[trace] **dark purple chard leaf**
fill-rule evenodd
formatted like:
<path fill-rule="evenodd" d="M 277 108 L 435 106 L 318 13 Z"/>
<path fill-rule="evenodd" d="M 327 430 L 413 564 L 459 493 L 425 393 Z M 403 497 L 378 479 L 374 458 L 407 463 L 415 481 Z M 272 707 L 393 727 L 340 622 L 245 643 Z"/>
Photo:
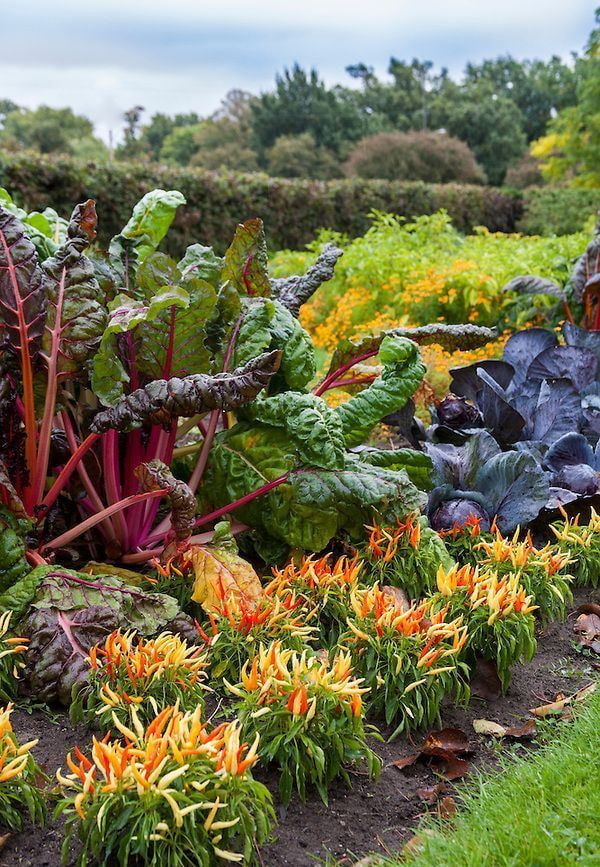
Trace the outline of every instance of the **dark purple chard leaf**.
<path fill-rule="evenodd" d="M 13 485 L 4 461 L 0 458 L 0 506 L 4 507 L 18 518 L 23 519 L 28 521 L 29 519 L 19 496 Z"/>
<path fill-rule="evenodd" d="M 580 396 L 569 380 L 559 380 L 551 382 L 542 381 L 536 408 L 532 418 L 531 439 L 549 445 L 570 431 L 579 431 L 583 424 L 583 415 Z"/>
<path fill-rule="evenodd" d="M 99 343 L 108 320 L 103 293 L 96 278 L 94 267 L 83 253 L 95 238 L 97 218 L 93 199 L 76 206 L 69 222 L 66 241 L 57 251 L 54 256 L 43 263 L 44 287 L 48 301 L 47 318 L 47 330 L 43 340 L 44 349 L 49 356 L 53 350 L 53 332 L 58 336 L 58 363 L 59 369 L 86 361 Z"/>
<path fill-rule="evenodd" d="M 268 273 L 268 258 L 263 223 L 259 218 L 255 218 L 238 225 L 232 242 L 225 254 L 223 267 L 221 275 L 223 282 L 228 281 L 242 294 L 253 296 L 270 297 L 272 293 L 271 285 Z"/>
<path fill-rule="evenodd" d="M 38 700 L 45 702 L 57 701 L 66 706 L 70 704 L 74 689 L 85 683 L 89 670 L 89 664 L 86 659 L 90 649 L 95 644 L 101 642 L 113 631 L 121 625 L 121 619 L 116 611 L 109 607 L 100 605 L 93 605 L 85 609 L 63 612 L 50 609 L 34 610 L 21 625 L 22 632 L 29 640 L 23 676 L 27 692 Z"/>
<path fill-rule="evenodd" d="M 576 346 L 556 346 L 543 351 L 532 361 L 527 371 L 527 378 L 534 381 L 562 379 L 569 379 L 579 392 L 596 380 L 598 367 L 598 361 L 594 353 L 584 348 Z"/>
<path fill-rule="evenodd" d="M 482 385 L 478 397 L 478 401 L 483 417 L 483 424 L 501 444 L 513 444 L 518 440 L 525 425 L 525 418 L 507 401 L 506 392 L 498 384 L 484 369 L 480 369 L 477 373 Z"/>
<path fill-rule="evenodd" d="M 512 532 L 518 526 L 524 526 L 534 520 L 547 502 L 549 494 L 549 482 L 546 474 L 531 455 L 521 452 L 512 451 L 495 455 L 480 468 L 476 475 L 474 487 L 485 495 L 487 511 L 496 517 L 498 527 L 502 533 Z"/>
<path fill-rule="evenodd" d="M 175 478 L 166 464 L 158 460 L 154 460 L 136 467 L 135 473 L 141 484 L 143 490 L 150 491 L 166 489 L 171 509 L 171 522 L 175 537 L 179 543 L 184 543 L 191 537 L 194 527 L 196 507 L 196 497 L 186 483 Z"/>
<path fill-rule="evenodd" d="M 586 285 L 592 276 L 600 270 L 600 237 L 596 236 L 588 245 L 586 250 L 576 262 L 568 284 L 578 301 L 582 302 Z"/>
<path fill-rule="evenodd" d="M 371 356 L 377 352 L 381 343 L 386 336 L 408 338 L 420 346 L 436 344 L 448 351 L 467 350 L 474 349 L 484 345 L 497 337 L 496 330 L 471 324 L 455 325 L 440 323 L 414 327 L 402 327 L 389 330 L 357 340 L 345 339 L 341 341 L 332 356 L 328 373 L 336 371 L 342 366 L 355 359 L 365 355 Z"/>
<path fill-rule="evenodd" d="M 274 297 L 296 317 L 298 317 L 301 306 L 310 299 L 319 287 L 333 277 L 336 264 L 343 251 L 332 244 L 326 244 L 312 267 L 303 275 L 272 279 L 271 284 Z"/>
<path fill-rule="evenodd" d="M 503 292 L 514 292 L 521 294 L 550 295 L 564 301 L 566 297 L 564 289 L 551 280 L 533 275 L 516 276 L 503 287 Z"/>
<path fill-rule="evenodd" d="M 31 360 L 35 359 L 39 349 L 45 325 L 46 311 L 46 297 L 43 285 L 43 273 L 40 267 L 36 250 L 20 221 L 11 213 L 0 206 L 0 335 L 16 351 L 28 349 Z"/>
<path fill-rule="evenodd" d="M 175 377 L 169 380 L 157 380 L 144 387 L 134 391 L 111 408 L 97 414 L 91 425 L 91 430 L 96 433 L 103 433 L 111 429 L 122 431 L 133 429 L 146 424 L 169 426 L 172 421 L 180 417 L 189 417 L 215 409 L 229 411 L 240 407 L 252 400 L 261 390 L 267 386 L 279 367 L 281 352 L 275 351 L 262 355 L 232 372 L 213 375 L 198 374 L 182 378 Z"/>
<path fill-rule="evenodd" d="M 555 335 L 551 332 L 541 328 L 533 328 L 520 331 L 510 337 L 504 346 L 503 355 L 503 360 L 512 366 L 515 372 L 511 391 L 515 391 L 522 382 L 526 380 L 529 367 L 535 358 L 542 352 L 552 347 L 558 346 L 558 341 Z"/>
<path fill-rule="evenodd" d="M 503 389 L 507 389 L 514 376 L 514 369 L 510 364 L 499 360 L 486 360 L 462 367 L 449 370 L 452 377 L 450 389 L 454 394 L 477 403 L 477 397 L 482 387 L 482 382 L 477 370 L 483 370 Z"/>

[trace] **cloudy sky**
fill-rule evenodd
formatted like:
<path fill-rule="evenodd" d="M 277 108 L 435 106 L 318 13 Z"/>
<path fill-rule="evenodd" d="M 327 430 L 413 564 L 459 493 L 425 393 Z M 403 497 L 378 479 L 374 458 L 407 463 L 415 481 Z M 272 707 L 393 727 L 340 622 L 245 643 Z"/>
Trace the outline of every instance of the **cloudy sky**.
<path fill-rule="evenodd" d="M 362 60 L 384 74 L 389 57 L 431 59 L 458 78 L 467 60 L 475 61 L 508 53 L 520 59 L 558 54 L 568 59 L 572 50 L 581 50 L 593 25 L 593 3 L 582 0 L 503 0 L 498 5 L 475 0 L 218 0 L 55 0 L 0 0 L 3 45 L 0 54 L 0 96 L 30 107 L 46 104 L 57 107 L 68 105 L 92 118 L 104 139 L 112 129 L 118 139 L 123 111 L 136 103 L 145 106 L 148 116 L 156 111 L 211 113 L 229 88 L 239 87 L 255 92 L 270 88 L 276 72 L 296 61 L 305 66 L 315 66 L 329 83 L 349 81 L 343 67 Z"/>

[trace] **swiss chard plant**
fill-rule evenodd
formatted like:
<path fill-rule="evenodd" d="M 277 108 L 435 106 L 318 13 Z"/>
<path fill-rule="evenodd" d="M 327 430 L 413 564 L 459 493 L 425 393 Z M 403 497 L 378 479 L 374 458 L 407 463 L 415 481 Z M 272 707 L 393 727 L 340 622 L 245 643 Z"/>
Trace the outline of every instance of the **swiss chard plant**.
<path fill-rule="evenodd" d="M 0 402 L 2 459 L 0 478 L 2 501 L 14 518 L 28 525 L 28 562 L 93 556 L 141 564 L 169 549 L 169 556 L 210 539 L 214 523 L 225 514 L 234 517 L 233 532 L 247 530 L 256 549 L 269 557 L 292 546 L 319 551 L 338 531 L 356 532 L 377 513 L 390 520 L 424 507 L 429 458 L 416 452 L 355 451 L 382 417 L 405 404 L 424 377 L 417 342 L 441 342 L 462 348 L 487 342 L 492 332 L 472 326 L 435 326 L 391 332 L 358 344 L 345 343 L 334 355 L 328 375 L 315 385 L 316 363 L 312 341 L 296 319 L 300 306 L 332 272 L 340 251 L 327 246 L 316 264 L 304 276 L 270 280 L 263 227 L 258 218 L 239 225 L 224 258 L 195 243 L 178 262 L 157 250 L 184 198 L 178 192 L 155 190 L 140 200 L 126 226 L 104 252 L 95 248 L 96 216 L 92 200 L 76 206 L 63 237 L 60 223 L 48 257 L 33 237 L 34 229 L 9 207 L 0 208 Z M 333 410 L 322 395 L 338 386 L 355 390 L 348 402 Z M 357 365 L 373 360 L 367 371 Z"/>

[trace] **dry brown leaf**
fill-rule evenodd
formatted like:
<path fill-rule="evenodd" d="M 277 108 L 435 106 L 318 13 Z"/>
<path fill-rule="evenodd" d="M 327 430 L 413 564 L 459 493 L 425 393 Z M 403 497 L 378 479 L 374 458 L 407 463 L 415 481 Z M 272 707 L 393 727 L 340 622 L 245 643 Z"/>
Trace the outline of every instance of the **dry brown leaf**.
<path fill-rule="evenodd" d="M 596 689 L 596 683 L 590 683 L 572 695 L 560 698 L 547 704 L 531 709 L 530 712 L 537 717 L 545 717 L 551 715 L 558 715 L 563 714 L 567 706 L 575 702 L 582 701 Z"/>
<path fill-rule="evenodd" d="M 502 692 L 501 683 L 495 663 L 491 661 L 478 658 L 476 662 L 476 666 L 475 673 L 471 680 L 470 685 L 472 694 L 482 698 L 487 701 L 492 701 L 496 700 L 500 697 Z"/>
<path fill-rule="evenodd" d="M 455 728 L 447 728 L 440 730 L 430 732 L 427 736 L 422 751 L 425 755 L 437 755 L 439 750 L 446 752 L 461 753 L 465 753 L 472 752 L 466 733 L 459 729 Z"/>
<path fill-rule="evenodd" d="M 456 802 L 452 796 L 446 796 L 440 801 L 439 806 L 439 812 L 441 817 L 445 819 L 451 818 L 457 811 L 457 806 Z"/>
<path fill-rule="evenodd" d="M 12 835 L 10 831 L 0 835 L 0 851 L 2 850 L 10 839 Z"/>
<path fill-rule="evenodd" d="M 577 619 L 572 629 L 576 635 L 580 645 L 589 648 L 600 655 L 600 616 L 594 613 L 582 613 Z"/>
<path fill-rule="evenodd" d="M 534 720 L 527 720 L 521 726 L 507 727 L 495 722 L 482 719 L 473 720 L 473 727 L 476 733 L 498 737 L 510 737 L 514 739 L 524 739 L 534 736 L 536 729 L 536 724 Z"/>
<path fill-rule="evenodd" d="M 435 831 L 432 829 L 424 828 L 417 834 L 410 838 L 404 846 L 402 851 L 407 854 L 414 855 L 418 855 L 425 843 L 425 837 L 434 835 Z"/>
<path fill-rule="evenodd" d="M 430 787 L 420 788 L 416 790 L 416 795 L 423 801 L 429 804 L 436 803 L 446 789 L 446 784 L 442 782 Z"/>
<path fill-rule="evenodd" d="M 416 763 L 419 758 L 421 754 L 420 753 L 416 753 L 405 757 L 403 757 L 392 762 L 394 766 L 400 769 L 410 766 Z"/>

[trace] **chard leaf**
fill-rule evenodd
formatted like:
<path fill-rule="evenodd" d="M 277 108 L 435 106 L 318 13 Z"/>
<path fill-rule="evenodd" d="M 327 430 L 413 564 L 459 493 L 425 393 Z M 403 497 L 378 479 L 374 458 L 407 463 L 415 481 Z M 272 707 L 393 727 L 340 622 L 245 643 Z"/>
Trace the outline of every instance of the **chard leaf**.
<path fill-rule="evenodd" d="M 432 484 L 432 472 L 433 466 L 431 458 L 423 452 L 408 448 L 390 449 L 378 449 L 369 447 L 360 450 L 360 459 L 362 463 L 377 467 L 382 467 L 393 470 L 403 470 L 415 486 L 421 490 L 428 490 Z"/>
<path fill-rule="evenodd" d="M 145 387 L 137 389 L 122 399 L 113 407 L 97 414 L 91 425 L 91 430 L 97 433 L 103 433 L 110 429 L 121 431 L 133 429 L 146 424 L 169 426 L 172 421 L 179 417 L 189 417 L 214 409 L 233 410 L 249 402 L 267 385 L 278 368 L 280 357 L 279 352 L 271 352 L 258 357 L 243 367 L 228 373 L 220 373 L 213 376 L 200 374 L 177 378 L 155 380 Z"/>
<path fill-rule="evenodd" d="M 255 400 L 245 411 L 245 416 L 252 420 L 284 429 L 295 447 L 298 455 L 302 462 L 326 469 L 343 469 L 345 448 L 344 433 L 341 420 L 336 412 L 321 398 L 315 395 L 289 391 L 273 396 Z"/>
<path fill-rule="evenodd" d="M 98 352 L 94 356 L 92 366 L 92 387 L 97 396 L 105 406 L 113 406 L 123 397 L 125 384 L 130 381 L 129 358 L 124 364 L 119 350 L 118 335 L 130 332 L 141 324 L 151 322 L 159 316 L 162 311 L 177 307 L 186 308 L 189 304 L 189 294 L 179 286 L 168 286 L 156 294 L 148 304 L 123 294 L 118 295 L 111 303 L 108 323 L 103 334 Z"/>
<path fill-rule="evenodd" d="M 93 199 L 76 206 L 69 222 L 66 240 L 53 257 L 46 260 L 42 266 L 44 273 L 44 289 L 48 300 L 46 332 L 42 343 L 47 354 L 56 353 L 59 370 L 86 361 L 99 343 L 107 324 L 108 316 L 104 303 L 104 295 L 97 281 L 93 265 L 83 252 L 95 240 L 97 219 Z"/>
<path fill-rule="evenodd" d="M 271 297 L 271 286 L 268 274 L 268 258 L 263 223 L 259 218 L 254 218 L 238 225 L 232 242 L 225 254 L 221 277 L 223 282 L 229 281 L 241 295 Z"/>
<path fill-rule="evenodd" d="M 324 246 L 315 263 L 304 275 L 272 279 L 271 284 L 274 295 L 284 307 L 288 309 L 293 316 L 297 318 L 302 304 L 309 300 L 321 285 L 332 278 L 337 261 L 342 254 L 342 250 L 330 243 Z"/>
<path fill-rule="evenodd" d="M 572 290 L 577 300 L 581 302 L 584 296 L 586 285 L 589 279 L 600 270 L 600 237 L 596 236 L 588 245 L 585 251 L 576 262 L 574 267 L 567 287 Z"/>
<path fill-rule="evenodd" d="M 185 255 L 178 263 L 178 267 L 184 278 L 188 278 L 193 277 L 210 283 L 213 287 L 217 288 L 220 280 L 221 271 L 223 266 L 223 258 L 216 255 L 211 247 L 207 247 L 200 244 L 194 244 L 187 247 Z"/>
<path fill-rule="evenodd" d="M 502 291 L 507 292 L 515 292 L 521 294 L 541 294 L 550 295 L 563 301 L 566 300 L 566 295 L 563 289 L 552 280 L 532 275 L 522 275 L 516 277 L 511 280 L 504 286 Z"/>
<path fill-rule="evenodd" d="M 127 274 L 131 265 L 135 268 L 154 252 L 167 233 L 173 221 L 178 207 L 186 202 L 185 198 L 180 192 L 155 189 L 144 196 L 135 206 L 130 219 L 120 233 L 111 240 L 109 250 L 111 258 Z"/>
<path fill-rule="evenodd" d="M 549 492 L 549 480 L 532 455 L 515 451 L 498 454 L 490 458 L 477 472 L 474 487 L 485 494 L 487 513 L 496 516 L 498 527 L 502 533 L 512 532 L 518 526 L 524 526 L 535 519 L 548 500 Z"/>
<path fill-rule="evenodd" d="M 45 324 L 46 310 L 46 297 L 43 284 L 43 273 L 39 264 L 37 252 L 22 223 L 11 213 L 0 206 L 0 335 L 15 352 L 28 352 L 32 362 L 38 354 Z"/>
<path fill-rule="evenodd" d="M 278 302 L 263 299 L 254 301 L 248 306 L 236 340 L 235 364 L 240 365 L 255 356 L 258 352 L 277 349 L 282 353 L 279 372 L 274 385 L 276 389 L 282 379 L 285 387 L 297 390 L 303 389 L 314 377 L 316 372 L 316 358 L 311 338 L 289 311 Z"/>
<path fill-rule="evenodd" d="M 379 352 L 379 359 L 383 366 L 383 372 L 371 385 L 340 406 L 336 410 L 342 422 L 347 446 L 357 445 L 364 441 L 373 427 L 385 416 L 402 407 L 414 393 L 420 384 L 425 373 L 425 368 L 420 358 L 418 347 L 405 337 L 387 337 L 382 341 Z"/>
<path fill-rule="evenodd" d="M 312 467 L 295 469 L 295 447 L 283 430 L 258 424 L 240 423 L 215 438 L 204 486 L 214 505 L 222 506 L 289 472 L 290 480 L 237 510 L 236 516 L 257 531 L 296 547 L 319 551 L 342 529 L 359 535 L 364 523 L 372 522 L 374 510 L 386 515 L 401 515 L 421 508 L 426 500 L 425 495 L 416 489 L 404 472 L 374 466 L 361 462 L 360 455 L 347 454 L 342 468 L 333 470 Z"/>
<path fill-rule="evenodd" d="M 358 359 L 366 355 L 371 356 L 377 352 L 384 338 L 388 337 L 402 337 L 407 338 L 419 345 L 428 345 L 437 344 L 448 351 L 473 349 L 484 345 L 494 339 L 497 335 L 494 329 L 470 324 L 460 325 L 450 325 L 441 323 L 411 328 L 403 327 L 381 332 L 377 335 L 369 336 L 357 341 L 346 339 L 342 340 L 332 356 L 328 372 L 333 373 L 354 359 Z"/>
<path fill-rule="evenodd" d="M 221 547 L 217 545 L 198 546 L 194 545 L 183 555 L 182 564 L 193 569 L 194 581 L 191 599 L 201 605 L 208 613 L 222 608 L 223 601 L 229 599 L 232 595 L 250 605 L 256 604 L 264 593 L 258 575 L 250 564 L 229 547 Z"/>
<path fill-rule="evenodd" d="M 135 473 L 140 482 L 143 490 L 150 491 L 167 489 L 171 510 L 171 523 L 177 543 L 183 543 L 191 537 L 194 527 L 196 504 L 196 499 L 194 494 L 185 482 L 175 478 L 166 464 L 159 460 L 152 460 L 137 467 Z"/>

